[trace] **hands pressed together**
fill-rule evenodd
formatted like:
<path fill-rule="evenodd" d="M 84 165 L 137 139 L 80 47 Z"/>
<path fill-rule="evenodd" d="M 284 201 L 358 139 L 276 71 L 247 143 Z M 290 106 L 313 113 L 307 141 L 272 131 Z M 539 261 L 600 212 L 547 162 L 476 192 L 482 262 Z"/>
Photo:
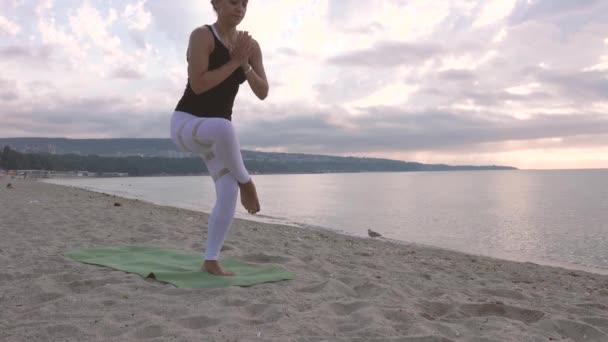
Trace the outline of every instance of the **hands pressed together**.
<path fill-rule="evenodd" d="M 254 46 L 253 39 L 250 34 L 246 31 L 237 31 L 237 37 L 230 51 L 231 58 L 238 62 L 244 68 L 248 66 L 250 58 L 253 52 Z"/>

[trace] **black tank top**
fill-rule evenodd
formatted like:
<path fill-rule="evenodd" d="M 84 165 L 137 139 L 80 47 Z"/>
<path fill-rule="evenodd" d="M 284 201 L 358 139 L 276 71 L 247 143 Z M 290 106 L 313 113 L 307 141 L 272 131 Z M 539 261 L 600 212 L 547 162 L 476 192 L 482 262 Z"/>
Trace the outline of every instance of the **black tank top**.
<path fill-rule="evenodd" d="M 240 86 L 246 79 L 244 71 L 239 67 L 225 80 L 216 86 L 198 95 L 195 94 L 188 79 L 187 85 L 183 95 L 174 110 L 185 112 L 200 117 L 219 117 L 231 120 L 234 101 Z M 214 37 L 214 48 L 209 57 L 208 71 L 210 71 L 218 68 L 230 61 L 230 55 L 229 51 L 218 38 L 210 25 L 205 25 L 212 33 Z"/>

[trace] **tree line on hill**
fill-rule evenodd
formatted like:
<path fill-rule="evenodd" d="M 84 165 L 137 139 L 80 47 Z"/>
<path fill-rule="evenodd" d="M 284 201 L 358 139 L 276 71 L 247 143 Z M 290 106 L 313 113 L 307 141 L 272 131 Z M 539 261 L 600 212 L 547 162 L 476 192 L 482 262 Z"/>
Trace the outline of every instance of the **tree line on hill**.
<path fill-rule="evenodd" d="M 127 173 L 131 176 L 143 176 L 169 174 L 199 174 L 207 172 L 205 165 L 200 158 L 180 158 L 142 157 L 133 156 L 127 157 L 102 157 L 94 155 L 85 156 L 73 154 L 60 155 L 43 153 L 20 153 L 5 146 L 0 157 L 0 168 L 7 170 L 37 170 L 60 171 L 86 171 L 98 173 L 105 173 L 116 172 Z"/>
<path fill-rule="evenodd" d="M 114 172 L 127 173 L 131 176 L 176 175 L 191 175 L 208 173 L 205 164 L 200 157 L 178 158 L 129 156 L 123 157 L 109 157 L 92 155 L 33 153 L 22 153 L 5 146 L 0 156 L 0 168 L 7 170 L 41 170 L 65 172 L 70 171 L 87 171 L 97 173 L 110 173 Z M 512 167 L 492 166 L 462 166 L 434 165 L 381 159 L 365 158 L 321 156 L 243 151 L 244 162 L 248 170 L 252 173 L 268 174 L 275 173 L 300 173 L 377 172 L 430 171 L 512 169 Z"/>

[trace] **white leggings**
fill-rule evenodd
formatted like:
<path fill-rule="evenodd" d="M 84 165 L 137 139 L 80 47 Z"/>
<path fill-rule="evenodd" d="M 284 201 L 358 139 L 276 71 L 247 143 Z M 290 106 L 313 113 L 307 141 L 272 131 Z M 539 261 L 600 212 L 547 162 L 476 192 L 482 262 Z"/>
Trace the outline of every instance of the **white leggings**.
<path fill-rule="evenodd" d="M 197 117 L 187 113 L 175 111 L 171 119 L 171 138 L 180 150 L 194 153 L 202 157 L 212 178 L 215 183 L 216 201 L 209 219 L 208 232 L 205 255 L 205 260 L 218 260 L 221 248 L 234 217 L 239 190 L 238 183 L 246 183 L 250 180 L 250 176 L 245 168 L 240 151 L 240 146 L 231 122 L 222 118 L 207 118 Z"/>

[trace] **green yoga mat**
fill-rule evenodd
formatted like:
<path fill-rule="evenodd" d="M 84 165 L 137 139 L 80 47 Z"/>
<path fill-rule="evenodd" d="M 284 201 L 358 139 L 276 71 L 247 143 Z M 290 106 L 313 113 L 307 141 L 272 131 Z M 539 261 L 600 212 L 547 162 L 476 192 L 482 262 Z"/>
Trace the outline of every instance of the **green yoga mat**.
<path fill-rule="evenodd" d="M 163 282 L 169 283 L 181 288 L 220 288 L 234 286 L 250 286 L 262 283 L 296 279 L 294 274 L 280 268 L 253 266 L 230 259 L 224 259 L 220 261 L 222 267 L 235 273 L 235 276 L 215 276 L 200 270 L 202 260 L 201 255 L 183 251 L 163 248 L 131 245 L 115 246 L 117 247 L 84 249 L 67 252 L 65 256 L 79 262 L 110 267 L 117 270 L 138 274 L 146 278 L 151 277 Z"/>

